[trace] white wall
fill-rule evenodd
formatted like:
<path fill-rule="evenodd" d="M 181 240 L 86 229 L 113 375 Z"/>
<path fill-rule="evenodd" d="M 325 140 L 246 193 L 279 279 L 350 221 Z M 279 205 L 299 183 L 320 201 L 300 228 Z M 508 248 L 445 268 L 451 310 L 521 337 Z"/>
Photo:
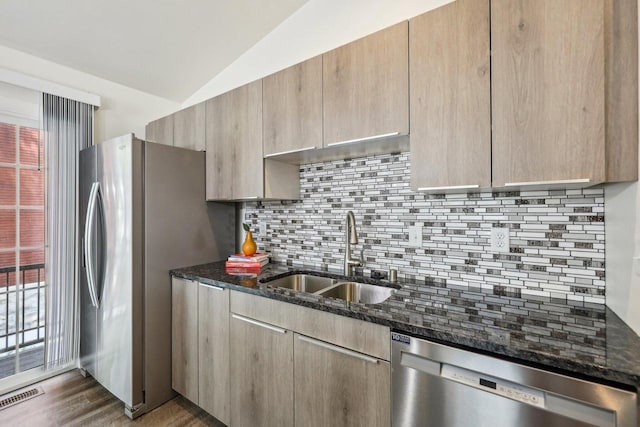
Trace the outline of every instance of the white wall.
<path fill-rule="evenodd" d="M 182 106 L 186 107 L 210 98 L 330 50 L 384 28 L 453 1 L 444 0 L 310 0 L 264 38 L 185 101 Z"/>
<path fill-rule="evenodd" d="M 640 336 L 640 189 L 637 182 L 608 185 L 605 189 L 605 208 L 606 280 L 607 284 L 606 295 L 606 304 Z M 639 40 L 640 38 L 640 21 L 639 24 Z M 639 103 L 640 101 L 640 87 L 639 89 Z"/>
<path fill-rule="evenodd" d="M 640 219 L 638 206 L 640 194 L 638 190 L 638 184 L 634 183 L 624 183 L 610 184 L 605 187 L 605 210 L 606 280 L 606 304 L 640 335 L 640 267 L 638 258 L 640 249 L 639 223 Z"/>
<path fill-rule="evenodd" d="M 180 105 L 175 102 L 155 96 L 91 75 L 15 50 L 0 45 L 0 67 L 8 69 L 81 90 L 99 95 L 102 99 L 102 105 L 95 113 L 95 141 L 100 142 L 110 138 L 132 132 L 143 139 L 144 129 L 147 122 L 178 110 Z"/>

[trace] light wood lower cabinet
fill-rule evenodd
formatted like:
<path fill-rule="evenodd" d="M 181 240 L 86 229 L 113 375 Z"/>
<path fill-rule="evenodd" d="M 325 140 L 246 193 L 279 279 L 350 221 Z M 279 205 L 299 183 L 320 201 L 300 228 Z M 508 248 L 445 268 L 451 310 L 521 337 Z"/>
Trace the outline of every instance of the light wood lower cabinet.
<path fill-rule="evenodd" d="M 293 426 L 294 405 L 293 398 L 293 332 L 238 315 L 232 313 L 231 322 L 231 405 L 231 426 L 236 427 L 248 427 L 267 426 L 280 427 Z"/>
<path fill-rule="evenodd" d="M 173 351 L 172 380 L 173 389 L 195 403 L 224 423 L 232 427 L 257 426 L 388 426 L 390 422 L 390 330 L 386 327 L 262 297 L 202 284 L 174 277 L 172 281 L 172 347 Z"/>
<path fill-rule="evenodd" d="M 198 405 L 219 420 L 228 425 L 230 424 L 229 377 L 229 334 L 230 330 L 229 319 L 229 290 L 199 283 L 198 290 L 198 356 L 199 398 Z"/>
<path fill-rule="evenodd" d="M 371 354 L 389 358 L 390 332 L 389 328 L 288 303 L 232 291 L 230 304 L 232 316 L 231 325 L 231 372 L 232 426 L 261 425 L 330 426 L 390 426 L 390 363 Z M 271 419 L 277 413 L 281 418 Z"/>
<path fill-rule="evenodd" d="M 356 319 L 349 318 L 310 308 L 232 290 L 230 308 L 231 312 L 289 330 L 362 353 L 374 356 L 384 360 L 390 360 L 390 331 L 388 327 Z"/>
<path fill-rule="evenodd" d="M 385 361 L 305 336 L 296 334 L 294 341 L 294 366 L 295 426 L 344 426 L 381 427 L 390 425 L 390 364 Z"/>
<path fill-rule="evenodd" d="M 195 281 L 172 277 L 172 388 L 177 392 L 196 404 L 225 424 L 230 424 L 229 393 L 229 290 L 202 284 Z"/>
<path fill-rule="evenodd" d="M 173 277 L 172 282 L 172 388 L 177 392 L 198 405 L 198 286 L 197 282 Z"/>

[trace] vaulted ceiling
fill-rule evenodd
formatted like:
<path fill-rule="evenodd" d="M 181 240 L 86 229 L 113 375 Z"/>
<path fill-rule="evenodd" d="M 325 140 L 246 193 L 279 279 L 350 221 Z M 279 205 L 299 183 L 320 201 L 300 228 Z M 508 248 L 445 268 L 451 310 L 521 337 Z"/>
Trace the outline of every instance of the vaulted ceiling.
<path fill-rule="evenodd" d="M 0 0 L 0 44 L 161 97 L 181 102 L 234 61 L 304 4 L 307 0 L 49 0 Z"/>

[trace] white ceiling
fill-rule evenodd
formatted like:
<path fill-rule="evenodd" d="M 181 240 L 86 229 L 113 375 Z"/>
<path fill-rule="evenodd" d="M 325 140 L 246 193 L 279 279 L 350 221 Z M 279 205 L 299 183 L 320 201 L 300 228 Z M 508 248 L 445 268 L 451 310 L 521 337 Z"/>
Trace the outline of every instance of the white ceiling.
<path fill-rule="evenodd" d="M 304 4 L 306 0 L 38 0 L 0 0 L 0 44 L 158 96 L 180 102 L 187 98 L 240 56 Z"/>

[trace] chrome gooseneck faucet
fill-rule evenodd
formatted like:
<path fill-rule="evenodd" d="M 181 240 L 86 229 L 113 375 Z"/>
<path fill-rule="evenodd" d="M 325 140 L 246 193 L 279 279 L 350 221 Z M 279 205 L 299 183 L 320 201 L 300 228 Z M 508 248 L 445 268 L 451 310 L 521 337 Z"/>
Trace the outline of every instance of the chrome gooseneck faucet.
<path fill-rule="evenodd" d="M 364 263 L 362 251 L 361 253 L 360 259 L 353 259 L 351 256 L 351 245 L 359 243 L 358 242 L 354 215 L 352 211 L 349 211 L 346 216 L 345 229 L 345 248 L 344 269 L 344 273 L 347 277 L 353 275 L 353 268 L 356 266 L 362 266 Z"/>

